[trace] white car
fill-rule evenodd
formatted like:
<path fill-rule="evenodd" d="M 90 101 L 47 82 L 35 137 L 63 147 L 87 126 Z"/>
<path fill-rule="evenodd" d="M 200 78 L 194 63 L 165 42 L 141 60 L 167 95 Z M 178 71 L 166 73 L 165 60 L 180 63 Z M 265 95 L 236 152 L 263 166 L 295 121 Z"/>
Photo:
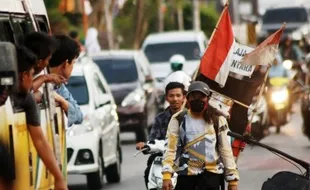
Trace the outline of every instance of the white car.
<path fill-rule="evenodd" d="M 142 47 L 142 49 L 147 57 L 151 65 L 151 70 L 153 75 L 158 81 L 162 82 L 171 72 L 169 60 L 173 55 L 178 54 L 185 56 L 186 62 L 183 67 L 183 71 L 187 73 L 190 77 L 198 67 L 200 60 L 201 54 L 203 54 L 205 50 L 207 42 L 207 38 L 202 31 L 173 31 L 171 32 L 167 32 L 152 34 L 148 35 L 144 41 Z"/>
<path fill-rule="evenodd" d="M 67 129 L 67 146 L 68 174 L 85 174 L 87 177 L 87 184 L 89 189 L 100 189 L 103 184 L 103 176 L 106 175 L 107 182 L 114 183 L 120 181 L 121 173 L 121 166 L 122 156 L 120 138 L 119 136 L 120 132 L 118 117 L 116 110 L 117 108 L 113 97 L 104 77 L 100 71 L 99 67 L 93 62 L 91 58 L 84 55 L 81 55 L 74 66 L 72 74 L 66 86 L 78 103 L 84 115 L 83 123 L 79 125 L 74 125 Z"/>
<path fill-rule="evenodd" d="M 204 53 L 208 40 L 203 31 L 173 31 L 169 32 L 155 33 L 147 36 L 143 43 L 142 48 L 144 52 L 150 63 L 152 75 L 156 78 L 156 88 L 159 99 L 163 106 L 164 102 L 164 87 L 163 83 L 166 77 L 172 72 L 171 67 L 169 62 L 170 58 L 174 55 L 179 54 L 184 56 L 186 60 L 185 64 L 183 66 L 183 70 L 188 76 L 192 77 L 196 69 L 198 69 L 199 64 L 201 55 Z"/>

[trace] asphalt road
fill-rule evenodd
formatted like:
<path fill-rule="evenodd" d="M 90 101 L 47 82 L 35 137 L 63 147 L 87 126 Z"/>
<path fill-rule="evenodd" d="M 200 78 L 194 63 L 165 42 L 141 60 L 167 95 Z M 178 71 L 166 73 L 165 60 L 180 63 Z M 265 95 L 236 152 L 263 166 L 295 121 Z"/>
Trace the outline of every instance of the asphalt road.
<path fill-rule="evenodd" d="M 286 170 L 298 172 L 299 171 L 296 167 L 268 151 L 258 147 L 250 147 L 248 145 L 239 158 L 238 163 L 241 178 L 239 190 L 260 190 L 263 182 L 269 177 L 282 170 Z M 271 127 L 271 135 L 262 140 L 262 142 L 268 145 L 274 147 L 301 159 L 310 162 L 310 142 L 306 137 L 302 135 L 301 126 L 302 121 L 301 118 L 298 105 L 296 105 L 296 112 L 292 117 L 290 122 L 282 128 L 281 134 L 275 134 L 275 129 Z M 106 184 L 102 189 L 109 190 L 143 190 L 145 189 L 143 177 L 147 156 L 139 155 L 137 157 L 133 157 L 133 155 L 136 151 L 133 143 L 134 135 L 130 133 L 126 134 L 122 134 L 124 159 L 122 167 L 122 181 L 118 184 Z M 73 176 L 69 176 L 69 190 L 82 190 L 87 189 L 85 176 L 71 175 Z"/>

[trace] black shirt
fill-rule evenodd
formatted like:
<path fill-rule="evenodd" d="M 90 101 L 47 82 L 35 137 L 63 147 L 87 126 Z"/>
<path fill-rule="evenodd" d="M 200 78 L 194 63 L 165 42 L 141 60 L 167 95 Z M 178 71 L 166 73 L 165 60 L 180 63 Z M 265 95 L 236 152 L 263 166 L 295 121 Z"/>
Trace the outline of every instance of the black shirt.
<path fill-rule="evenodd" d="M 40 126 L 40 115 L 39 111 L 40 111 L 36 102 L 33 94 L 31 93 L 24 94 L 18 93 L 20 94 L 14 94 L 12 97 L 13 103 L 13 107 L 16 108 L 22 109 L 25 111 L 27 124 L 29 125 L 36 126 Z"/>

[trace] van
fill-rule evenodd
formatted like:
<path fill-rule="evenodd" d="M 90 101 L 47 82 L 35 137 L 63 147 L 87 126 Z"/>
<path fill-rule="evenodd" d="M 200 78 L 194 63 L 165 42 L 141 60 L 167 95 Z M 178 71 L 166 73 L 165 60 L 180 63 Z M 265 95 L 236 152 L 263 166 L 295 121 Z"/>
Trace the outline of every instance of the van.
<path fill-rule="evenodd" d="M 54 184 L 54 180 L 51 174 L 47 170 L 42 161 L 39 157 L 34 147 L 27 129 L 25 113 L 21 108 L 11 106 L 14 105 L 10 98 L 8 98 L 4 105 L 0 106 L 0 138 L 8 147 L 12 155 L 14 166 L 14 174 L 15 178 L 13 190 L 34 190 L 38 189 L 47 190 L 53 189 Z M 50 32 L 49 23 L 44 1 L 40 0 L 29 0 L 28 3 L 24 4 L 25 0 L 0 0 L 0 42 L 10 42 L 18 45 L 18 38 L 23 35 L 30 32 L 35 31 L 35 28 L 43 32 Z M 43 100 L 39 105 L 41 118 L 41 126 L 54 150 L 56 148 L 54 144 L 58 145 L 61 157 L 60 164 L 64 176 L 67 177 L 66 140 L 64 114 L 58 105 L 56 108 L 56 113 L 53 117 L 54 123 L 51 123 L 51 109 L 55 110 L 55 106 L 48 106 L 49 99 L 46 93 L 45 94 Z M 59 137 L 54 143 L 54 130 L 55 130 Z M 4 64 L 0 63 L 0 71 L 6 69 Z M 18 72 L 16 67 L 12 71 L 16 73 Z M 45 85 L 45 92 L 49 91 Z M 15 82 L 17 81 L 16 74 L 15 76 Z"/>
<path fill-rule="evenodd" d="M 286 22 L 286 26 L 284 32 L 284 34 L 292 36 L 293 40 L 300 40 L 303 35 L 309 35 L 310 31 L 310 11 L 308 7 L 302 6 L 295 6 L 291 5 L 289 6 L 283 6 L 275 7 L 267 9 L 262 18 L 262 24 L 261 31 L 259 34 L 259 41 L 263 40 L 276 31 L 281 27 L 284 22 Z"/>

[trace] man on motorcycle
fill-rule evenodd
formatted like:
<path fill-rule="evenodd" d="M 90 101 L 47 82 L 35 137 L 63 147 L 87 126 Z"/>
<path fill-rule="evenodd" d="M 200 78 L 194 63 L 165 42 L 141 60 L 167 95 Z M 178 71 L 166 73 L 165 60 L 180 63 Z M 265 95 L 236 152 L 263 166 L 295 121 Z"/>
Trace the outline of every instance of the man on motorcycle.
<path fill-rule="evenodd" d="M 228 130 L 228 125 L 225 118 L 216 114 L 216 110 L 209 105 L 209 100 L 211 96 L 210 88 L 207 84 L 200 81 L 194 81 L 189 87 L 186 97 L 189 109 L 184 112 L 180 112 L 172 117 L 168 127 L 167 136 L 167 148 L 164 155 L 163 166 L 163 190 L 172 190 L 172 184 L 171 177 L 174 172 L 178 172 L 177 184 L 175 190 L 187 190 L 191 189 L 210 190 L 218 190 L 220 186 L 223 187 L 224 183 L 222 178 L 224 171 L 228 185 L 228 190 L 238 190 L 238 185 L 239 176 L 234 159 L 229 139 L 227 135 Z M 174 162 L 177 157 L 177 163 Z"/>
<path fill-rule="evenodd" d="M 155 121 L 151 129 L 151 131 L 149 137 L 149 142 L 156 140 L 154 139 L 161 140 L 165 140 L 167 128 L 170 120 L 171 116 L 181 110 L 185 97 L 184 85 L 182 83 L 178 82 L 169 82 L 165 88 L 165 96 L 166 100 L 169 104 L 169 107 L 164 110 L 164 111 L 160 113 L 155 117 Z M 147 162 L 147 168 L 146 168 L 144 177 L 146 186 L 147 186 L 148 182 L 148 178 L 150 170 L 152 163 L 154 160 L 158 155 L 159 154 L 154 154 L 149 157 L 149 158 Z M 136 144 L 136 146 L 137 150 L 141 150 L 145 146 L 145 142 L 140 142 Z"/>
<path fill-rule="evenodd" d="M 282 63 L 283 61 L 283 60 L 280 54 L 277 54 L 272 66 L 271 67 L 269 73 L 269 78 L 277 77 L 281 77 L 288 78 L 289 76 L 289 71 L 284 67 Z"/>
<path fill-rule="evenodd" d="M 300 62 L 301 61 L 303 60 L 303 53 L 301 49 L 296 45 L 294 45 L 291 37 L 287 35 L 287 36 L 284 37 L 281 44 L 280 45 L 280 50 L 281 54 L 284 59 L 284 60 L 288 59 Z"/>
<path fill-rule="evenodd" d="M 170 58 L 169 63 L 170 61 L 170 65 L 172 72 L 178 71 L 182 71 L 183 67 L 183 66 L 186 61 L 184 56 L 179 54 L 175 54 L 177 55 L 174 55 Z"/>

